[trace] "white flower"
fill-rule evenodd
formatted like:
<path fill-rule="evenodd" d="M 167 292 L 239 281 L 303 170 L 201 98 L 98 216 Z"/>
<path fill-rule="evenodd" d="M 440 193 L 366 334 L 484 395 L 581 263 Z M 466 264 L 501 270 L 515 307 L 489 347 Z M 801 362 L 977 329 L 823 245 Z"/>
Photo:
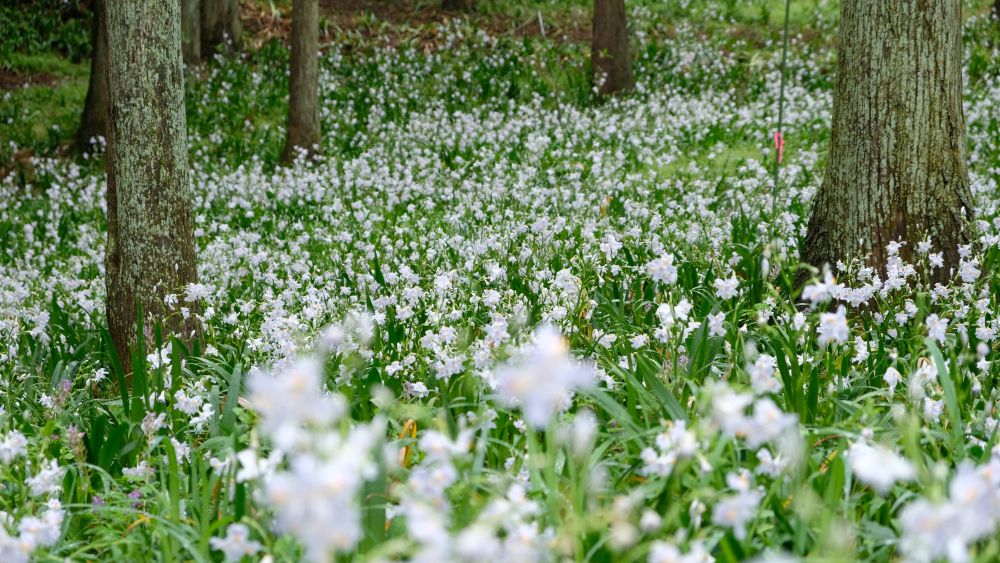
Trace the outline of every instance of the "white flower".
<path fill-rule="evenodd" d="M 404 391 L 408 397 L 412 397 L 421 398 L 425 397 L 429 394 L 429 390 L 424 382 L 411 382 L 407 381 L 403 383 Z"/>
<path fill-rule="evenodd" d="M 153 412 L 147 412 L 141 424 L 142 430 L 149 440 L 165 425 L 166 418 L 166 414 L 162 413 L 156 416 Z"/>
<path fill-rule="evenodd" d="M 960 260 L 959 275 L 962 280 L 967 283 L 973 283 L 980 277 L 981 272 L 978 268 L 978 260 L 972 260 L 970 261 Z"/>
<path fill-rule="evenodd" d="M 716 278 L 713 282 L 716 296 L 723 300 L 728 300 L 738 296 L 738 291 L 739 283 L 737 278 L 734 276 L 728 279 Z"/>
<path fill-rule="evenodd" d="M 199 395 L 189 396 L 181 389 L 176 392 L 174 396 L 175 401 L 174 406 L 179 410 L 189 415 L 195 414 L 201 407 L 204 401 Z"/>
<path fill-rule="evenodd" d="M 776 358 L 766 354 L 760 354 L 754 364 L 747 368 L 751 378 L 751 384 L 755 392 L 760 394 L 767 393 L 776 393 L 780 391 L 781 387 L 780 381 L 774 376 L 777 365 Z"/>
<path fill-rule="evenodd" d="M 939 318 L 937 314 L 930 314 L 925 321 L 925 324 L 928 330 L 928 336 L 938 341 L 939 343 L 944 344 L 946 337 L 946 333 L 949 320 Z"/>
<path fill-rule="evenodd" d="M 753 416 L 744 425 L 746 442 L 751 448 L 755 448 L 764 443 L 773 441 L 787 431 L 798 426 L 798 420 L 795 414 L 784 413 L 770 398 L 764 398 L 755 402 Z"/>
<path fill-rule="evenodd" d="M 725 315 L 722 311 L 716 314 L 709 314 L 707 318 L 710 336 L 725 336 L 726 332 L 725 323 Z"/>
<path fill-rule="evenodd" d="M 893 394 L 896 387 L 901 380 L 901 375 L 899 371 L 894 368 L 895 367 L 890 366 L 886 371 L 883 377 L 884 380 L 888 386 L 890 395 Z"/>
<path fill-rule="evenodd" d="M 209 287 L 205 285 L 196 283 L 189 283 L 186 288 L 185 297 L 185 301 L 190 302 L 194 302 L 203 300 L 211 296 L 211 291 Z"/>
<path fill-rule="evenodd" d="M 236 523 L 228 526 L 225 538 L 220 538 L 214 537 L 210 539 L 210 543 L 213 549 L 222 551 L 227 562 L 238 562 L 245 556 L 253 556 L 259 551 L 261 547 L 260 543 L 249 539 L 249 530 L 245 524 Z"/>
<path fill-rule="evenodd" d="M 757 452 L 758 465 L 755 472 L 773 477 L 780 475 L 787 465 L 787 461 L 779 455 L 776 459 L 769 450 L 765 448 L 761 448 Z"/>
<path fill-rule="evenodd" d="M 0 441 L 0 461 L 6 464 L 10 463 L 14 458 L 26 455 L 27 449 L 27 439 L 23 434 L 17 431 L 13 431 Z"/>
<path fill-rule="evenodd" d="M 565 440 L 568 444 L 570 451 L 577 457 L 582 459 L 590 454 L 599 428 L 597 419 L 591 410 L 582 410 L 576 414 Z"/>
<path fill-rule="evenodd" d="M 673 285 L 677 280 L 677 269 L 674 265 L 674 256 L 671 254 L 665 254 L 657 259 L 647 263 L 646 268 L 651 278 L 655 281 L 661 282 L 668 285 Z"/>
<path fill-rule="evenodd" d="M 656 540 L 651 545 L 647 559 L 647 563 L 711 563 L 716 560 L 700 541 L 696 541 L 692 542 L 688 553 L 684 554 L 679 548 L 674 545 L 661 540 Z"/>
<path fill-rule="evenodd" d="M 522 349 L 506 364 L 497 369 L 495 376 L 498 398 L 509 406 L 520 406 L 526 422 L 537 428 L 543 428 L 555 414 L 563 411 L 569 406 L 575 389 L 591 387 L 595 382 L 595 371 L 591 364 L 579 362 L 571 358 L 567 344 L 560 333 L 548 324 L 535 329 L 531 343 Z"/>
<path fill-rule="evenodd" d="M 936 423 L 939 421 L 944 408 L 944 404 L 943 400 L 939 400 L 935 401 L 928 397 L 923 397 L 923 415 L 925 420 Z"/>
<path fill-rule="evenodd" d="M 646 563 L 679 563 L 683 562 L 683 555 L 679 548 L 674 545 L 662 541 L 658 540 L 652 543 Z"/>
<path fill-rule="evenodd" d="M 452 457 L 468 453 L 472 440 L 472 431 L 468 430 L 461 431 L 454 441 L 444 434 L 435 430 L 429 430 L 424 433 L 419 442 L 418 446 L 430 460 L 441 461 L 450 461 Z"/>
<path fill-rule="evenodd" d="M 960 465 L 949 487 L 949 496 L 946 501 L 933 504 L 924 499 L 919 499 L 910 503 L 902 509 L 899 519 L 902 531 L 899 548 L 906 561 L 928 562 L 944 558 L 952 562 L 966 561 L 970 559 L 968 549 L 970 544 L 996 533 L 997 524 L 1000 520 L 1000 461 L 995 457 L 986 464 L 977 468 L 965 461 Z"/>
<path fill-rule="evenodd" d="M 847 453 L 848 465 L 856 477 L 861 481 L 869 485 L 880 494 L 886 494 L 897 481 L 907 481 L 915 478 L 915 469 L 909 461 L 881 445 L 871 445 L 861 440 L 851 445 Z"/>
<path fill-rule="evenodd" d="M 322 366 L 317 358 L 305 358 L 296 361 L 287 369 L 274 373 L 257 373 L 249 378 L 249 402 L 261 417 L 260 426 L 283 450 L 292 450 L 299 437 L 301 426 L 306 424 L 323 425 L 339 419 L 347 409 L 346 403 L 341 396 L 328 394 L 322 387 Z"/>
<path fill-rule="evenodd" d="M 143 460 L 134 468 L 129 468 L 127 467 L 122 469 L 122 474 L 129 479 L 140 480 L 149 478 L 155 474 L 155 467 L 149 465 L 147 460 Z"/>
<path fill-rule="evenodd" d="M 832 343 L 842 344 L 847 341 L 849 334 L 849 328 L 846 317 L 846 309 L 841 305 L 835 313 L 822 313 L 820 316 L 820 322 L 817 328 L 818 338 L 818 342 L 820 346 L 825 346 Z"/>
<path fill-rule="evenodd" d="M 746 539 L 746 525 L 756 514 L 762 495 L 758 490 L 750 488 L 749 474 L 739 475 L 729 474 L 726 481 L 737 490 L 736 494 L 725 497 L 717 503 L 712 514 L 712 521 L 718 525 L 731 528 L 737 539 Z"/>
<path fill-rule="evenodd" d="M 30 489 L 33 496 L 40 496 L 59 492 L 61 488 L 61 481 L 63 476 L 64 470 L 58 465 L 57 461 L 53 459 L 43 466 L 34 476 L 27 479 L 26 482 Z"/>
<path fill-rule="evenodd" d="M 642 514 L 640 518 L 639 526 L 644 532 L 649 533 L 656 531 L 662 524 L 662 518 L 655 510 L 647 509 Z"/>
<path fill-rule="evenodd" d="M 837 284 L 831 272 L 828 269 L 824 271 L 824 281 L 804 286 L 801 296 L 802 299 L 807 300 L 814 306 L 828 301 L 839 293 L 843 289 L 843 284 Z"/>
<path fill-rule="evenodd" d="M 806 323 L 806 316 L 803 312 L 799 311 L 794 314 L 792 321 L 793 328 L 797 331 L 801 330 L 805 327 Z"/>
<path fill-rule="evenodd" d="M 280 451 L 274 451 L 265 459 L 259 458 L 255 449 L 247 449 L 236 454 L 236 458 L 239 464 L 239 468 L 235 476 L 237 482 L 242 482 L 254 480 L 271 475 L 280 463 L 283 456 Z"/>
<path fill-rule="evenodd" d="M 47 510 L 43 512 L 41 517 L 26 516 L 17 524 L 23 551 L 28 553 L 40 546 L 50 546 L 56 543 L 59 538 L 65 514 L 58 500 L 50 499 Z M 4 553 L 0 547 L 0 554 Z"/>
<path fill-rule="evenodd" d="M 325 434 L 315 437 L 321 450 L 313 453 L 299 453 L 292 457 L 288 470 L 278 471 L 264 480 L 263 498 L 277 513 L 275 525 L 278 531 L 294 535 L 305 547 L 307 557 L 314 561 L 326 561 L 331 552 L 344 552 L 353 550 L 362 535 L 361 509 L 358 497 L 361 485 L 376 474 L 371 454 L 381 443 L 385 434 L 385 421 L 377 417 L 371 424 L 355 426 L 345 434 Z"/>

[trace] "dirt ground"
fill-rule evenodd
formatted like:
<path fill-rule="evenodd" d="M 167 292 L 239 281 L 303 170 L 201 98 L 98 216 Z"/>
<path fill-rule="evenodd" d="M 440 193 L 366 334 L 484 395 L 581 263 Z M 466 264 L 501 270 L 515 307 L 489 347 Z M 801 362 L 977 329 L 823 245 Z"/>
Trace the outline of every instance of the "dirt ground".
<path fill-rule="evenodd" d="M 332 43 L 338 34 L 353 32 L 365 39 L 378 40 L 394 45 L 408 41 L 415 41 L 422 46 L 432 48 L 436 43 L 432 25 L 458 18 L 464 18 L 495 36 L 527 37 L 541 35 L 544 27 L 545 35 L 556 39 L 577 42 L 589 42 L 591 32 L 589 19 L 568 14 L 557 21 L 539 21 L 537 14 L 519 20 L 507 15 L 492 13 L 488 15 L 444 10 L 436 4 L 429 5 L 409 0 L 320 0 L 320 12 L 323 19 L 321 42 Z M 291 29 L 290 14 L 256 2 L 243 2 L 241 12 L 246 40 L 256 47 L 276 37 L 286 42 Z"/>

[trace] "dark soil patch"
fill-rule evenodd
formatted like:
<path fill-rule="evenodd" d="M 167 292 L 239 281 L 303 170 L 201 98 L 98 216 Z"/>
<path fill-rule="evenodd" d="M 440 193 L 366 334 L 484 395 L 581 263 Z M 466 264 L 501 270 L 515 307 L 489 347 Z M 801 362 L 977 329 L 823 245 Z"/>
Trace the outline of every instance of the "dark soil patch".
<path fill-rule="evenodd" d="M 25 73 L 14 71 L 0 67 L 0 90 L 12 90 L 26 86 L 32 85 L 51 86 L 57 82 L 57 77 L 47 73 Z"/>
<path fill-rule="evenodd" d="M 412 42 L 425 49 L 434 49 L 444 41 L 435 31 L 435 26 L 459 18 L 466 20 L 495 37 L 535 37 L 544 35 L 557 41 L 572 42 L 589 42 L 591 33 L 589 14 L 561 14 L 558 21 L 541 20 L 537 14 L 520 18 L 506 14 L 453 11 L 441 9 L 439 0 L 320 0 L 320 12 L 323 19 L 321 43 L 332 43 L 346 35 L 352 35 L 366 42 L 396 45 Z M 291 14 L 289 9 L 275 10 L 255 2 L 243 2 L 241 13 L 246 37 L 255 47 L 275 38 L 286 43 L 291 30 Z"/>

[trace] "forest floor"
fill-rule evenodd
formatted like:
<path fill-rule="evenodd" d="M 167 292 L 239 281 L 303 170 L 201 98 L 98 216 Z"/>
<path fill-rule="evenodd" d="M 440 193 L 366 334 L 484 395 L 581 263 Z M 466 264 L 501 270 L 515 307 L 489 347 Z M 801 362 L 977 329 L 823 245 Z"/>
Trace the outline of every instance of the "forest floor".
<path fill-rule="evenodd" d="M 966 1 L 964 67 L 969 170 L 980 236 L 949 287 L 933 287 L 925 275 L 937 247 L 908 253 L 885 280 L 854 262 L 817 272 L 798 261 L 800 243 L 826 162 L 836 61 L 837 3 L 831 0 L 793 1 L 788 63 L 781 68 L 781 0 L 637 0 L 628 2 L 637 89 L 621 98 L 597 99 L 589 76 L 588 1 L 484 0 L 475 16 L 442 12 L 429 2 L 324 1 L 326 45 L 320 60 L 322 151 L 317 158 L 279 167 L 287 113 L 287 2 L 243 4 L 249 48 L 186 70 L 185 97 L 199 282 L 173 292 L 169 306 L 200 321 L 205 339 L 189 348 L 149 326 L 129 367 L 117 363 L 104 318 L 105 179 L 102 154 L 74 155 L 65 149 L 79 117 L 88 79 L 86 1 L 38 0 L 33 11 L 0 7 L 0 26 L 18 31 L 1 38 L 0 174 L 0 561 L 252 561 L 350 560 L 383 561 L 853 561 L 1000 560 L 1000 55 L 1000 25 L 985 18 L 987 1 Z M 784 71 L 784 157 L 777 179 L 773 145 Z M 793 283 L 802 269 L 815 274 L 804 289 Z"/>

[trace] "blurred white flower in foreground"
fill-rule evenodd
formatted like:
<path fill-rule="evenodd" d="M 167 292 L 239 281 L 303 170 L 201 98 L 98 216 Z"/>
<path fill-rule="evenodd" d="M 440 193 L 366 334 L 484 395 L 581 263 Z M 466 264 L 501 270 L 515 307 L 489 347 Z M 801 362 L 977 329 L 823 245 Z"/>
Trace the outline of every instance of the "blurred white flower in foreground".
<path fill-rule="evenodd" d="M 307 358 L 291 363 L 288 368 L 253 375 L 249 381 L 250 403 L 259 417 L 257 427 L 262 434 L 287 454 L 287 467 L 277 467 L 281 454 L 274 454 L 264 462 L 254 452 L 244 451 L 239 454 L 242 478 L 259 477 L 262 482 L 262 497 L 276 512 L 275 529 L 293 535 L 303 544 L 307 557 L 314 561 L 328 561 L 331 553 L 352 551 L 362 536 L 360 490 L 363 484 L 377 475 L 379 470 L 377 459 L 385 438 L 385 420 L 379 417 L 367 424 L 342 425 L 340 420 L 348 411 L 345 397 L 329 393 L 323 385 L 323 364 L 319 358 Z"/>
<path fill-rule="evenodd" d="M 928 562 L 945 559 L 954 563 L 970 560 L 968 545 L 996 533 L 997 524 L 1000 519 L 1000 455 L 994 450 L 992 461 L 978 468 L 965 461 L 958 469 L 949 486 L 949 496 L 946 501 L 933 503 L 925 499 L 919 499 L 910 503 L 901 511 L 900 520 L 902 531 L 899 547 L 904 561 L 915 562 Z"/>
<path fill-rule="evenodd" d="M 726 480 L 729 487 L 735 490 L 736 494 L 725 497 L 719 502 L 713 510 L 712 519 L 715 524 L 731 528 L 736 538 L 741 540 L 746 537 L 746 523 L 753 519 L 757 512 L 759 504 L 763 496 L 760 490 L 752 488 L 752 479 L 748 471 L 744 470 L 739 473 L 731 473 L 726 476 Z"/>
<path fill-rule="evenodd" d="M 915 469 L 909 461 L 885 447 L 880 445 L 871 445 L 861 440 L 851 445 L 847 453 L 847 459 L 849 467 L 857 478 L 874 489 L 881 494 L 887 493 L 897 481 L 905 481 L 912 480 L 915 476 Z"/>
<path fill-rule="evenodd" d="M 832 343 L 842 344 L 847 341 L 849 334 L 849 328 L 846 317 L 846 312 L 845 307 L 841 304 L 835 313 L 822 313 L 820 316 L 820 323 L 817 329 L 819 346 L 825 346 Z"/>
<path fill-rule="evenodd" d="M 526 422 L 537 428 L 544 428 L 554 415 L 565 410 L 570 404 L 574 390 L 592 386 L 596 380 L 593 364 L 577 361 L 570 356 L 568 344 L 556 328 L 549 325 L 543 325 L 535 330 L 531 342 L 516 353 L 514 357 L 497 370 L 495 375 L 497 395 L 509 407 L 520 406 Z"/>
<path fill-rule="evenodd" d="M 798 427 L 798 418 L 795 414 L 785 413 L 768 397 L 755 400 L 750 393 L 737 393 L 724 384 L 720 384 L 716 390 L 712 402 L 712 418 L 721 430 L 728 436 L 742 438 L 751 448 L 756 448 L 765 443 L 774 441 L 789 431 L 796 432 Z M 753 416 L 747 416 L 744 411 L 753 403 Z"/>
<path fill-rule="evenodd" d="M 711 554 L 699 540 L 692 543 L 690 551 L 686 554 L 682 554 L 681 550 L 673 544 L 658 540 L 653 542 L 647 559 L 648 563 L 709 563 L 715 560 Z"/>
<path fill-rule="evenodd" d="M 346 402 L 342 397 L 326 393 L 322 385 L 322 362 L 315 358 L 304 358 L 296 361 L 287 369 L 276 372 L 256 374 L 249 379 L 249 401 L 260 417 L 261 429 L 271 437 L 282 450 L 292 450 L 302 435 L 303 425 L 325 425 L 337 419 L 346 411 Z"/>

